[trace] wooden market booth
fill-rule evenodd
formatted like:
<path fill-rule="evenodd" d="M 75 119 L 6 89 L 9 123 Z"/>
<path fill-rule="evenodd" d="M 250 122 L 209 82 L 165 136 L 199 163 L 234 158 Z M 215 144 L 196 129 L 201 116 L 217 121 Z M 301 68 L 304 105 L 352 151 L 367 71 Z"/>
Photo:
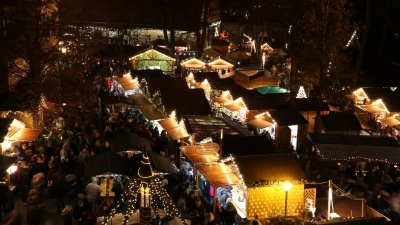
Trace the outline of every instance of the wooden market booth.
<path fill-rule="evenodd" d="M 356 90 L 351 94 L 346 96 L 350 100 L 354 101 L 355 107 L 353 107 L 356 115 L 366 128 L 380 132 L 381 135 L 396 136 L 400 135 L 400 132 L 396 128 L 400 123 L 399 117 L 400 111 L 399 97 L 394 93 L 395 88 L 368 88 L 364 87 Z"/>
<path fill-rule="evenodd" d="M 182 61 L 180 65 L 181 65 L 181 75 L 186 75 L 192 72 L 202 72 L 205 68 L 206 70 L 206 63 L 202 60 L 198 59 L 194 57 L 190 57 Z"/>
<path fill-rule="evenodd" d="M 242 178 L 244 185 L 233 186 L 232 195 L 233 202 L 238 210 L 238 214 L 243 218 L 253 219 L 256 214 L 263 220 L 265 219 L 284 216 L 285 210 L 285 191 L 283 185 L 286 181 L 292 184 L 287 196 L 287 217 L 297 216 L 304 208 L 304 204 L 307 198 L 312 199 L 315 204 L 316 193 L 316 189 L 305 190 L 304 185 L 306 182 L 306 176 L 301 167 L 300 163 L 295 154 L 271 154 L 269 155 L 261 155 L 241 156 L 237 157 L 231 156 L 220 160 Z"/>
<path fill-rule="evenodd" d="M 42 130 L 30 128 L 26 128 L 24 123 L 15 119 L 0 119 L 0 134 L 2 138 L 0 147 L 0 154 L 8 154 L 10 153 L 5 151 L 9 150 L 14 144 L 25 141 L 27 142 L 31 142 L 39 136 L 42 132 Z"/>
<path fill-rule="evenodd" d="M 208 69 L 209 71 L 216 72 L 221 76 L 224 77 L 228 77 L 234 74 L 235 66 L 235 62 L 232 61 L 226 58 L 218 56 L 218 57 L 213 58 L 207 63 Z"/>
<path fill-rule="evenodd" d="M 173 73 L 174 71 L 174 65 L 175 59 L 162 52 L 163 50 L 159 48 L 148 48 L 139 52 L 135 55 L 130 58 L 129 59 L 132 65 L 135 70 L 161 70 L 166 73 Z"/>

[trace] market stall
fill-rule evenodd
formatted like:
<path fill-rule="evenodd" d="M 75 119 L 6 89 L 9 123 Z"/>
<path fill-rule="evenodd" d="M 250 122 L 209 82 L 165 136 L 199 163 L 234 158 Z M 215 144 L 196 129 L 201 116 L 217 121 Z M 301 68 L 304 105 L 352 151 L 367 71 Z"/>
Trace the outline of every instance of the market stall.
<path fill-rule="evenodd" d="M 274 155 L 259 155 L 235 157 L 232 155 L 220 161 L 227 165 L 231 170 L 242 178 L 243 185 L 234 186 L 231 192 L 233 202 L 237 209 L 239 215 L 243 218 L 253 219 L 254 215 L 258 215 L 263 219 L 284 216 L 287 207 L 287 216 L 292 216 L 297 215 L 303 210 L 306 197 L 311 198 L 315 201 L 315 189 L 313 195 L 309 194 L 305 195 L 304 185 L 306 177 L 296 156 L 292 154 L 276 154 Z M 284 190 L 284 183 L 290 183 L 291 187 L 289 191 Z M 288 194 L 285 200 L 286 191 Z"/>
<path fill-rule="evenodd" d="M 234 62 L 230 61 L 232 60 L 222 58 L 220 57 L 215 57 L 210 60 L 207 65 L 208 65 L 210 71 L 215 72 L 217 72 L 220 76 L 227 77 L 228 77 L 233 74 L 231 72 L 235 71 L 234 70 Z"/>
<path fill-rule="evenodd" d="M 206 63 L 204 61 L 194 58 L 196 57 L 191 57 L 186 59 L 181 62 L 181 74 L 187 74 L 195 72 L 202 72 L 205 67 Z"/>
<path fill-rule="evenodd" d="M 173 72 L 174 70 L 174 65 L 175 59 L 161 52 L 161 49 L 157 50 L 152 48 L 148 48 L 140 52 L 133 56 L 129 59 L 131 61 L 132 65 L 135 70 L 161 70 L 164 72 Z"/>

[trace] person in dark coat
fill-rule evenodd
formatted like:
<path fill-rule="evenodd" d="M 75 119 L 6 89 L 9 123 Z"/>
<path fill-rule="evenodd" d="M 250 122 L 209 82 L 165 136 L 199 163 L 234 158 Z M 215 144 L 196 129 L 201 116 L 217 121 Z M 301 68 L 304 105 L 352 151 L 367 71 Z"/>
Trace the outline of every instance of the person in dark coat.
<path fill-rule="evenodd" d="M 21 167 L 18 169 L 19 177 L 19 181 L 20 187 L 21 197 L 23 204 L 27 204 L 26 203 L 28 197 L 30 181 L 29 174 L 28 166 L 23 166 L 25 167 Z"/>
<path fill-rule="evenodd" d="M 84 205 L 83 201 L 81 200 L 79 200 L 77 206 L 73 209 L 73 213 L 72 214 L 75 219 L 78 223 L 80 225 L 84 224 L 84 223 L 88 217 L 89 211 L 90 211 L 88 207 Z"/>
<path fill-rule="evenodd" d="M 111 191 L 115 193 L 114 204 L 116 204 L 121 198 L 121 194 L 122 196 L 123 190 L 124 188 L 120 178 L 116 178 L 118 179 L 114 179 L 114 181 Z"/>
<path fill-rule="evenodd" d="M 29 196 L 27 200 L 27 216 L 26 220 L 27 224 L 32 225 L 39 225 L 40 223 L 40 211 L 41 213 L 40 207 L 39 200 L 35 193 L 32 192 Z"/>
<path fill-rule="evenodd" d="M 226 204 L 224 205 L 222 215 L 221 214 L 222 219 L 225 223 L 225 225 L 232 225 L 236 222 L 237 212 L 237 211 L 235 207 L 231 198 L 228 198 Z"/>
<path fill-rule="evenodd" d="M 8 211 L 7 205 L 8 201 L 8 194 L 10 191 L 10 190 L 6 182 L 6 178 L 2 178 L 0 182 L 0 220 L 1 218 L 1 211 L 4 211 L 2 212 L 7 213 Z"/>
<path fill-rule="evenodd" d="M 198 223 L 202 224 L 204 220 L 205 208 L 203 204 L 202 205 L 201 200 L 200 198 L 196 198 L 195 200 L 195 204 L 188 209 L 188 214 L 191 221 L 191 224 L 198 224 Z"/>

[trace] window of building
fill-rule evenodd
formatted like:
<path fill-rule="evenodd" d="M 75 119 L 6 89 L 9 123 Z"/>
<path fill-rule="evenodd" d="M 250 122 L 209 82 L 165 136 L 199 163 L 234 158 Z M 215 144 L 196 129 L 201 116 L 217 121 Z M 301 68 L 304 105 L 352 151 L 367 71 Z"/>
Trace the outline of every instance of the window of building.
<path fill-rule="evenodd" d="M 144 40 L 145 44 L 150 44 L 150 35 L 144 35 Z"/>
<path fill-rule="evenodd" d="M 157 39 L 163 39 L 163 35 L 157 35 Z"/>

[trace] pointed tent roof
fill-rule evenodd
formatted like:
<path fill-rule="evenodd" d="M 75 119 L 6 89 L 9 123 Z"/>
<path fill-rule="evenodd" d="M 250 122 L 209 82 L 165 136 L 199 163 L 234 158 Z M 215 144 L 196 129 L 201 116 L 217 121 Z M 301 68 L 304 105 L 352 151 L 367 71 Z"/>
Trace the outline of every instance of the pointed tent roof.
<path fill-rule="evenodd" d="M 143 154 L 142 157 L 141 164 L 138 170 L 138 175 L 139 177 L 144 179 L 148 179 L 154 176 L 154 172 L 153 172 L 149 159 L 150 158 L 146 155 L 148 154 Z"/>
<path fill-rule="evenodd" d="M 155 59 L 160 60 L 164 60 L 175 61 L 175 59 L 169 56 L 167 51 L 161 48 L 153 47 L 155 48 L 150 47 L 150 48 L 145 49 L 136 53 L 136 54 L 129 58 L 129 60 L 153 60 Z"/>

